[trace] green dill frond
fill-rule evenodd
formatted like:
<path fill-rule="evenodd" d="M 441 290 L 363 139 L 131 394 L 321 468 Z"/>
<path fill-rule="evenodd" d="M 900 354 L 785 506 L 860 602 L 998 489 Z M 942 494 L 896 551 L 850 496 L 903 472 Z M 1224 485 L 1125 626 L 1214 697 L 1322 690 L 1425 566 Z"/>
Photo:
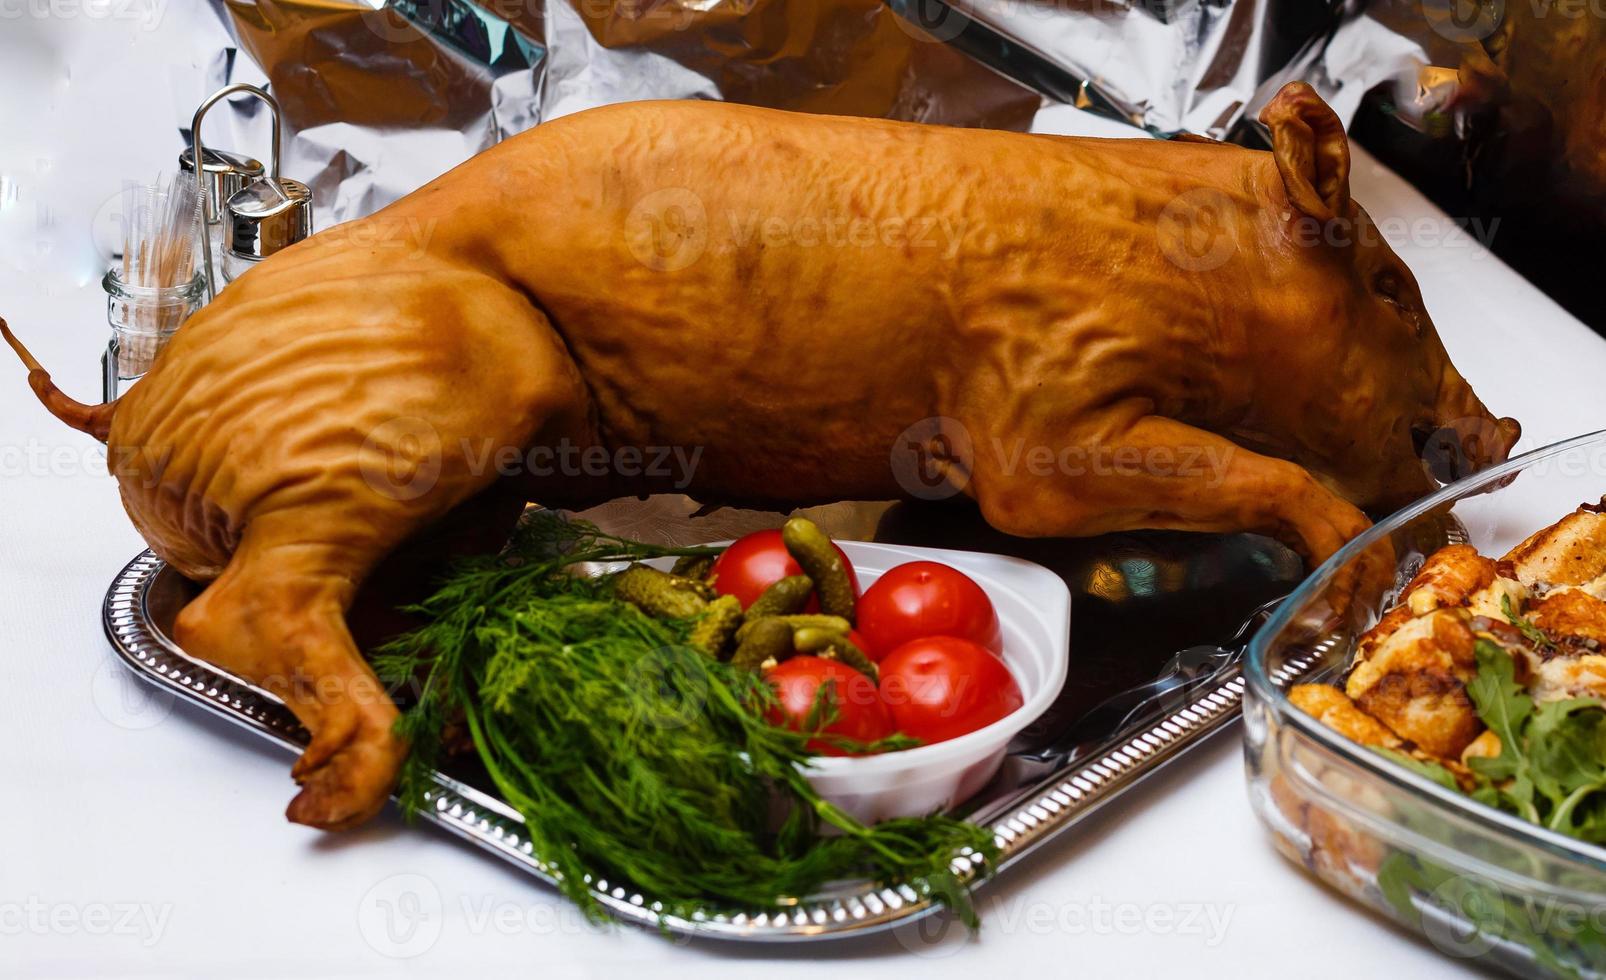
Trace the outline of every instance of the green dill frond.
<path fill-rule="evenodd" d="M 419 809 L 439 767 L 446 725 L 462 723 L 499 795 L 522 814 L 535 852 L 554 870 L 562 892 L 593 916 L 602 914 L 587 878 L 627 881 L 665 903 L 665 912 L 716 904 L 768 909 L 811 894 L 829 881 L 856 876 L 911 882 L 974 922 L 967 885 L 950 871 L 955 856 L 967 850 L 988 859 L 997 852 L 990 830 L 939 815 L 865 826 L 819 797 L 799 769 L 810 759 L 809 736 L 774 727 L 764 719 L 775 695 L 763 678 L 704 656 L 688 643 L 690 623 L 658 620 L 613 596 L 608 578 L 571 574 L 575 564 L 625 562 L 666 555 L 708 555 L 712 548 L 664 549 L 627 541 L 545 512 L 528 516 L 503 554 L 469 560 L 455 567 L 433 595 L 414 608 L 429 624 L 386 645 L 375 657 L 376 670 L 389 682 L 422 678 L 419 698 L 397 725 L 413 747 L 400 778 L 403 805 Z M 777 796 L 787 817 L 774 827 Z M 907 745 L 898 737 L 873 749 Z M 822 719 L 835 708 L 822 698 Z"/>

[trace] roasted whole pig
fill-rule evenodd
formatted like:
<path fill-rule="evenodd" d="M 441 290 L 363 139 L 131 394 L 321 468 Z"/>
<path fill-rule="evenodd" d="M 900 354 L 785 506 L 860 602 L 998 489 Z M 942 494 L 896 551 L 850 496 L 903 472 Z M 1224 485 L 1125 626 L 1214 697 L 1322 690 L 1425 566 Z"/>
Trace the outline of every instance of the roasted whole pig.
<path fill-rule="evenodd" d="M 273 257 L 229 286 L 183 328 L 143 380 L 115 404 L 91 407 L 68 400 L 12 337 L 40 397 L 57 417 L 106 441 L 127 511 L 157 554 L 209 587 L 176 621 L 184 649 L 281 695 L 311 732 L 289 818 L 326 829 L 357 825 L 382 807 L 405 747 L 391 734 L 396 712 L 358 651 L 345 620 L 357 589 L 385 557 L 422 532 L 449 540 L 474 519 L 504 532 L 518 508 L 479 506 L 491 494 L 567 506 L 671 487 L 705 500 L 791 504 L 930 495 L 936 485 L 964 491 L 999 530 L 1026 536 L 1077 536 L 1133 528 L 1268 532 L 1318 562 L 1368 525 L 1357 504 L 1389 506 L 1431 488 L 1418 446 L 1427 433 L 1453 433 L 1450 470 L 1503 460 L 1519 433 L 1515 422 L 1491 416 L 1448 360 L 1409 272 L 1348 196 L 1348 147 L 1340 122 L 1306 85 L 1293 84 L 1266 109 L 1273 154 L 1213 143 L 1059 138 L 808 115 L 704 102 L 623 104 L 562 118 L 494 147 L 374 216 L 326 231 Z M 696 465 L 667 477 L 650 472 L 656 446 Z M 921 481 L 898 468 L 912 442 Z"/>

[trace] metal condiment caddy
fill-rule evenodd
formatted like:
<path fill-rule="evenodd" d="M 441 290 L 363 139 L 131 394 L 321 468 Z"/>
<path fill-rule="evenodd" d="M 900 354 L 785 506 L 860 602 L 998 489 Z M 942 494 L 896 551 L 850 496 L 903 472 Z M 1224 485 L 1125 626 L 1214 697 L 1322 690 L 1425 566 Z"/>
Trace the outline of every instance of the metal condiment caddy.
<path fill-rule="evenodd" d="M 112 267 L 103 280 L 112 335 L 102 357 L 103 399 L 110 402 L 148 370 L 158 353 L 184 321 L 227 284 L 263 259 L 309 236 L 312 231 L 312 194 L 305 184 L 281 176 L 282 142 L 281 111 L 275 99 L 264 90 L 247 84 L 232 84 L 211 95 L 197 109 L 192 120 L 191 143 L 177 158 L 181 178 L 148 186 L 133 185 L 125 191 L 125 232 L 123 268 Z M 211 106 L 237 92 L 252 95 L 269 105 L 272 123 L 270 166 L 244 154 L 204 147 L 201 135 L 202 122 Z M 195 177 L 194 198 L 190 197 L 187 174 Z M 140 268 L 140 275 L 128 276 L 130 263 Z M 193 256 L 194 245 L 199 245 L 199 262 Z"/>
<path fill-rule="evenodd" d="M 224 283 L 232 281 L 263 259 L 308 237 L 312 232 L 312 193 L 304 183 L 281 176 L 282 128 L 280 104 L 267 92 L 250 84 L 238 83 L 225 87 L 206 99 L 197 109 L 191 125 L 191 146 L 180 158 L 180 165 L 196 173 L 197 188 L 209 216 L 202 229 L 208 298 L 214 298 L 220 287 L 214 255 L 213 228 L 221 224 L 224 235 L 220 261 Z M 266 103 L 272 119 L 270 164 L 265 176 L 259 162 L 233 153 L 207 150 L 202 143 L 202 124 L 207 113 L 217 102 L 237 92 L 252 95 Z M 195 166 L 197 159 L 204 162 L 198 170 Z"/>

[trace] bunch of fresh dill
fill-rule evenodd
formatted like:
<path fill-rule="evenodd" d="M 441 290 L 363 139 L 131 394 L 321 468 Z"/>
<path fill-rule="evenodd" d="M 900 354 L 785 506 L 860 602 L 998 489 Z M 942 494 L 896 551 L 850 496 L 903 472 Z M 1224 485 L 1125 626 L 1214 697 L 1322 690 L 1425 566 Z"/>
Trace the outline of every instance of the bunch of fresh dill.
<path fill-rule="evenodd" d="M 592 526 L 542 512 L 527 518 L 503 554 L 468 560 L 454 569 L 434 596 L 412 609 L 429 624 L 386 645 L 374 663 L 388 682 L 422 678 L 419 699 L 398 724 L 413 748 L 402 774 L 401 796 L 409 812 L 422 807 L 440 757 L 445 727 L 461 720 L 500 795 L 523 816 L 536 854 L 552 868 L 562 892 L 593 916 L 601 914 L 589 877 L 628 882 L 662 902 L 665 915 L 712 904 L 767 910 L 812 893 L 828 881 L 855 876 L 909 882 L 976 923 L 966 883 L 950 870 L 954 857 L 971 851 L 989 860 L 996 852 L 991 832 L 946 816 L 894 820 L 867 827 L 821 798 L 798 768 L 808 761 L 807 737 L 769 725 L 764 718 L 774 694 L 760 676 L 708 658 L 686 644 L 689 623 L 660 621 L 613 596 L 609 577 L 577 574 L 576 564 L 707 553 L 714 549 L 663 549 L 606 536 Z"/>

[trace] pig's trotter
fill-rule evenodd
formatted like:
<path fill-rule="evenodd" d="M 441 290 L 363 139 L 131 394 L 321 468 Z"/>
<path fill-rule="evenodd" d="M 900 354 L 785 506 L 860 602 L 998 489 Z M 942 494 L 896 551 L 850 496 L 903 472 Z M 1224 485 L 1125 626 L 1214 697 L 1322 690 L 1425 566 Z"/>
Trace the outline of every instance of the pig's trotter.
<path fill-rule="evenodd" d="M 379 811 L 389 796 L 396 772 L 405 755 L 406 747 L 391 732 L 396 712 L 393 706 L 376 704 L 370 709 L 352 709 L 335 726 L 325 724 L 291 772 L 301 789 L 286 809 L 286 817 L 293 822 L 328 830 L 342 830 L 361 824 Z"/>
<path fill-rule="evenodd" d="M 287 812 L 293 821 L 329 829 L 355 826 L 383 807 L 406 748 L 391 732 L 398 713 L 388 694 L 361 656 L 346 627 L 343 615 L 361 565 L 373 559 L 369 555 L 281 536 L 282 521 L 253 527 L 224 574 L 178 616 L 176 639 L 187 652 L 222 667 L 279 696 L 309 731 L 312 739 L 291 773 L 302 788 Z M 314 527 L 318 518 L 305 514 Z"/>

